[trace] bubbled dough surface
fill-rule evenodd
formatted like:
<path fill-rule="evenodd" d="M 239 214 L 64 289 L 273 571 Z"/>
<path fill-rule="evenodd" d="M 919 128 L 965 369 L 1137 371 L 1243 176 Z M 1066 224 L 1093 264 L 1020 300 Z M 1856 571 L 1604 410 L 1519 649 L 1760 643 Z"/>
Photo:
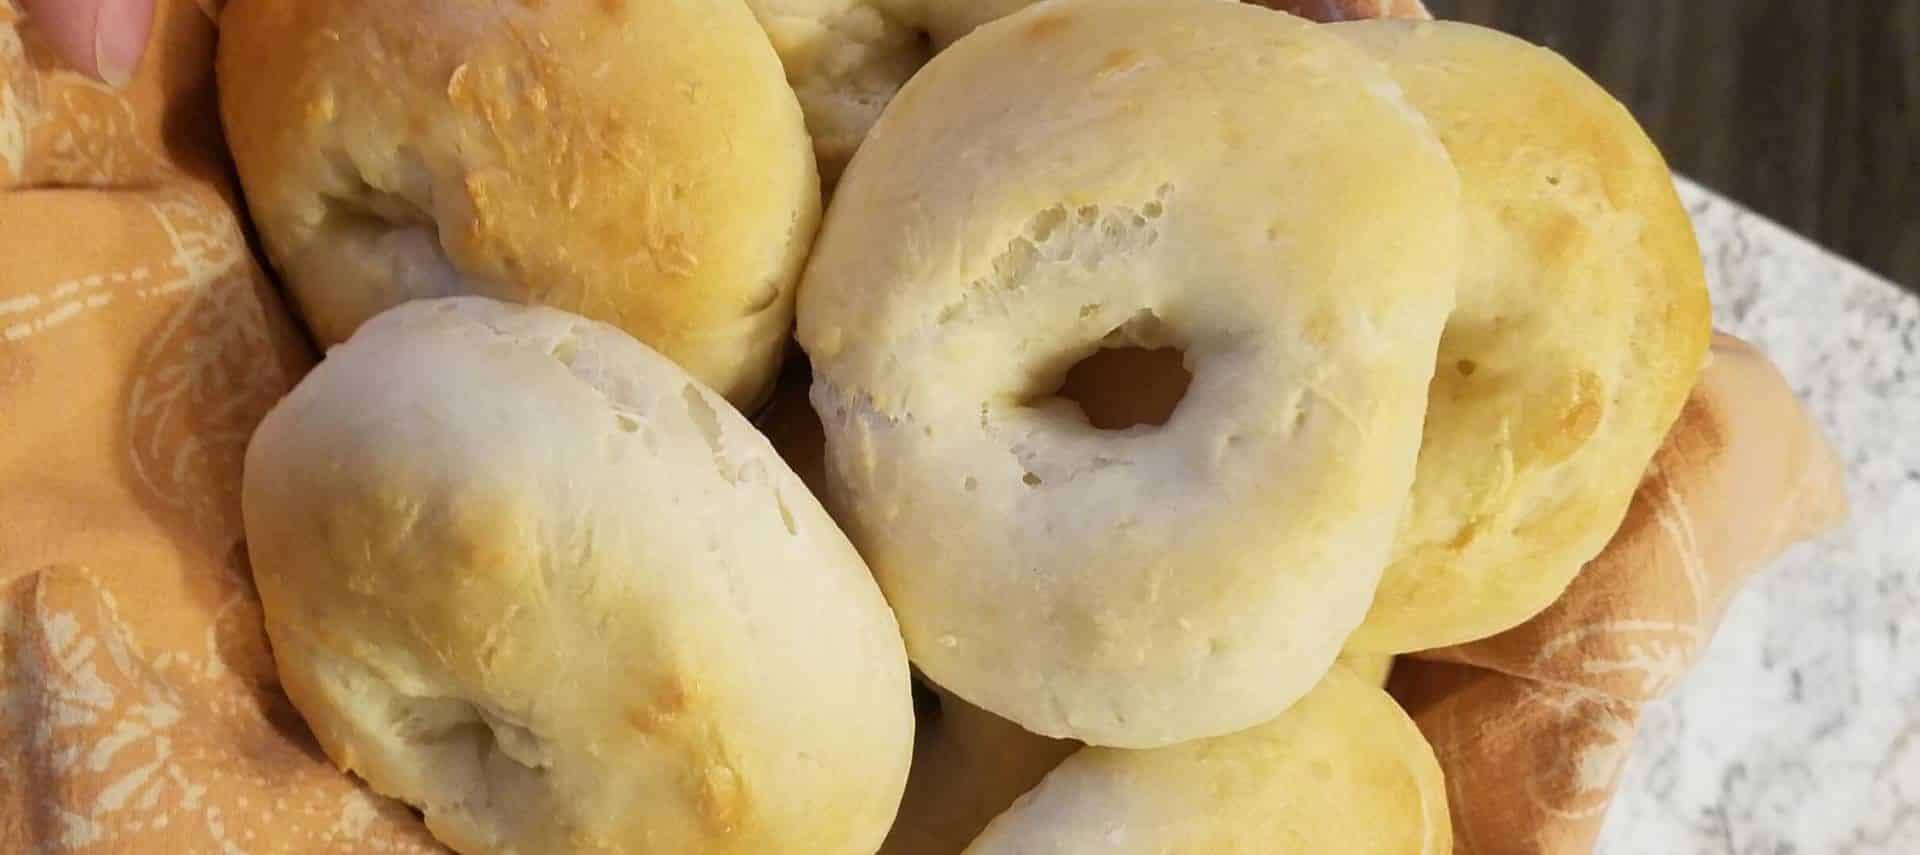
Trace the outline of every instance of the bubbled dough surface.
<path fill-rule="evenodd" d="M 813 396 L 829 437 L 829 495 L 900 617 L 912 657 L 943 688 L 1040 734 L 1138 748 L 1238 730 L 1275 716 L 1320 678 L 1367 606 L 1409 485 L 1436 343 L 1457 265 L 1455 177 L 1437 143 L 1376 64 L 1341 39 L 1296 18 L 1209 0 L 1050 3 L 985 26 L 938 57 L 900 93 L 841 185 L 801 292 L 799 335 L 816 369 Z M 1061 401 L 1026 406 L 1114 330 L 1131 344 L 1184 346 L 1194 382 L 1166 427 L 1097 432 Z"/>
<path fill-rule="evenodd" d="M 1653 453 L 1673 422 L 1699 370 L 1711 333 L 1702 262 L 1688 220 L 1660 154 L 1625 109 L 1560 56 L 1507 35 L 1461 23 L 1372 21 L 1335 25 L 1332 30 L 1382 58 L 1447 146 L 1461 177 L 1468 264 L 1463 265 L 1456 309 L 1442 337 L 1413 500 L 1371 613 L 1350 647 L 1398 653 L 1469 641 L 1518 625 L 1551 603 L 1614 533 Z"/>
<path fill-rule="evenodd" d="M 337 343 L 377 312 L 411 298 L 472 294 L 555 306 L 618 325 L 671 358 L 741 407 L 751 407 L 767 392 L 791 326 L 792 292 L 819 219 L 818 182 L 800 109 L 764 34 L 738 0 L 688 0 L 672 3 L 589 0 L 478 4 L 409 0 L 238 0 L 223 14 L 219 64 L 223 119 L 255 222 L 308 327 L 323 346 Z"/>
<path fill-rule="evenodd" d="M 243 504 L 252 562 L 283 683 L 331 758 L 382 792 L 421 806 L 435 836 L 466 852 L 872 853 L 888 829 L 909 767 L 913 724 L 906 663 L 894 620 L 854 549 L 761 436 L 718 397 L 619 331 L 558 312 L 466 298 L 413 303 L 377 318 L 337 349 L 267 417 L 249 449 Z"/>
<path fill-rule="evenodd" d="M 1453 847 L 1443 774 L 1426 739 L 1389 695 L 1336 666 L 1311 693 L 1277 719 L 1232 735 L 1147 751 L 1087 748 L 1071 756 L 997 819 L 966 850 L 967 855 L 1094 855 L 1268 855 L 1272 853 L 1366 853 L 1370 855 L 1446 855 Z"/>

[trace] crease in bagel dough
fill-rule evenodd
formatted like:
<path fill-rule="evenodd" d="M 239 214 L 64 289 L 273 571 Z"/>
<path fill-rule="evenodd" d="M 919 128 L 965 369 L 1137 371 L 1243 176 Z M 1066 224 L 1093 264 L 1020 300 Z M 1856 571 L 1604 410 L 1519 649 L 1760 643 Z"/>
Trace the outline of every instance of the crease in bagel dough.
<path fill-rule="evenodd" d="M 1045 853 L 1052 855 L 1252 855 L 1268 853 L 1358 852 L 1373 855 L 1448 855 L 1453 847 L 1445 781 L 1432 748 L 1406 713 L 1384 691 L 1337 665 L 1305 697 L 1274 720 L 1228 735 L 1143 751 L 1088 747 L 1073 753 L 997 818 L 965 849 L 966 855 Z"/>
<path fill-rule="evenodd" d="M 1319 680 L 1368 606 L 1410 484 L 1438 342 L 1460 263 L 1458 179 L 1437 138 L 1374 59 L 1318 25 L 1250 6 L 1206 0 L 1068 0 L 1046 3 L 983 26 L 935 57 L 891 102 L 843 179 L 800 292 L 798 336 L 814 367 L 811 398 L 826 431 L 828 501 L 876 574 L 924 674 L 959 697 L 1040 735 L 1146 749 L 1239 730 L 1276 716 Z M 1074 364 L 1113 342 L 1178 349 L 1190 380 L 1165 423 L 1102 431 L 1054 391 Z"/>
<path fill-rule="evenodd" d="M 276 645 L 285 645 L 285 657 L 310 656 L 317 667 L 293 677 L 312 681 L 289 691 L 331 691 L 353 699 L 342 707 L 355 734 L 380 734 L 384 739 L 365 749 L 370 752 L 405 752 L 425 755 L 451 791 L 443 791 L 436 804 L 423 805 L 430 816 L 482 813 L 497 807 L 511 808 L 553 763 L 543 737 L 454 689 L 416 687 L 409 693 L 382 676 L 368 663 L 316 654 L 302 643 L 303 634 L 285 627 L 272 627 Z M 437 837 L 458 851 L 479 852 L 515 851 L 510 841 L 517 829 L 498 830 L 437 822 L 429 827 Z M 362 768 L 361 751 L 353 746 L 362 740 L 331 729 L 322 737 L 322 745 L 342 745 L 335 759 L 345 768 Z"/>
<path fill-rule="evenodd" d="M 878 855 L 958 855 L 997 816 L 1038 783 L 1062 761 L 1079 749 L 1078 743 L 1042 737 L 967 703 L 940 688 L 920 683 L 932 703 L 919 712 L 913 767 L 898 817 Z"/>
<path fill-rule="evenodd" d="M 749 10 L 734 0 L 697 0 L 646 8 L 587 0 L 452 5 L 420 0 L 238 0 L 224 9 L 218 61 L 223 124 L 266 251 L 313 336 L 323 347 L 338 343 L 374 314 L 407 300 L 465 294 L 555 306 L 616 325 L 664 353 L 740 407 L 753 408 L 766 396 L 787 342 L 794 289 L 821 212 L 818 178 L 801 109 L 766 36 Z"/>
<path fill-rule="evenodd" d="M 1613 535 L 1651 457 L 1675 420 L 1703 362 L 1710 337 L 1710 309 L 1699 250 L 1665 162 L 1627 110 L 1571 64 L 1551 51 L 1491 30 L 1453 22 L 1364 21 L 1328 28 L 1379 57 L 1438 132 L 1461 176 L 1469 261 L 1462 269 L 1458 304 L 1441 339 L 1418 473 L 1390 564 L 1368 618 L 1348 644 L 1353 650 L 1399 653 L 1464 643 L 1514 627 L 1548 606 Z"/>
<path fill-rule="evenodd" d="M 249 550 L 282 683 L 330 758 L 381 792 L 420 806 L 435 837 L 463 852 L 872 852 L 886 834 L 909 769 L 913 727 L 906 660 L 895 622 L 863 562 L 817 502 L 745 420 L 667 360 L 611 327 L 557 311 L 468 297 L 410 303 L 377 317 L 336 350 L 269 415 L 250 446 L 242 499 Z"/>

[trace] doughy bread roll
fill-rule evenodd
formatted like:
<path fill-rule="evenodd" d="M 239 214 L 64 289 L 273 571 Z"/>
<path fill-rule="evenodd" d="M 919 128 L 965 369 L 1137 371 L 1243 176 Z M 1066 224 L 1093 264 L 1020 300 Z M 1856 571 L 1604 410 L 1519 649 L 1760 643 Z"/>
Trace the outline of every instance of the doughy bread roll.
<path fill-rule="evenodd" d="M 826 426 L 830 496 L 899 615 L 912 657 L 935 683 L 1038 734 L 1122 747 L 1151 747 L 1240 730 L 1275 717 L 1319 681 L 1368 605 L 1410 485 L 1437 341 L 1459 261 L 1455 175 L 1437 141 L 1375 61 L 1323 27 L 1255 7 L 1205 0 L 1070 0 L 1045 4 L 985 26 L 934 59 L 896 98 L 842 182 L 801 291 L 799 336 L 816 370 L 812 399 Z M 1166 425 L 1102 431 L 1053 391 L 1083 356 L 1118 346 L 1181 349 L 1193 381 Z"/>
<path fill-rule="evenodd" d="M 795 283 L 817 226 L 820 192 L 802 115 L 765 35 L 739 0 L 686 0 L 670 3 L 581 0 L 481 4 L 409 0 L 235 0 L 223 15 L 218 72 L 227 137 L 267 252 L 314 337 L 323 347 L 344 340 L 362 321 L 409 299 L 468 294 L 556 306 L 619 326 L 664 354 L 743 409 L 765 396 L 787 341 Z"/>
<path fill-rule="evenodd" d="M 1469 641 L 1515 626 L 1548 606 L 1616 531 L 1648 462 L 1677 416 L 1700 368 L 1711 336 L 1708 296 L 1694 233 L 1660 154 L 1624 107 L 1557 54 L 1496 32 L 1460 23 L 1365 21 L 1329 27 L 1384 60 L 1412 104 L 1429 118 L 1460 172 L 1469 262 L 1460 269 L 1459 302 L 1441 342 L 1412 501 L 1368 620 L 1349 642 L 1350 649 L 1398 653 Z"/>
<path fill-rule="evenodd" d="M 1282 853 L 1363 853 L 1367 855 L 1447 855 L 1452 846 L 1445 785 L 1432 749 L 1400 707 L 1385 693 L 1336 666 L 1316 689 L 1274 721 L 1232 735 L 1147 751 L 1089 748 L 1076 752 L 996 820 L 966 850 L 967 855 L 1243 855 Z"/>
<path fill-rule="evenodd" d="M 282 683 L 331 758 L 382 792 L 418 806 L 436 837 L 466 853 L 872 853 L 888 830 L 909 769 L 913 724 L 906 658 L 892 617 L 859 557 L 813 498 L 742 417 L 668 361 L 613 328 L 553 310 L 458 298 L 411 303 L 377 317 L 326 358 L 263 422 L 247 453 L 243 502 L 250 554 Z"/>

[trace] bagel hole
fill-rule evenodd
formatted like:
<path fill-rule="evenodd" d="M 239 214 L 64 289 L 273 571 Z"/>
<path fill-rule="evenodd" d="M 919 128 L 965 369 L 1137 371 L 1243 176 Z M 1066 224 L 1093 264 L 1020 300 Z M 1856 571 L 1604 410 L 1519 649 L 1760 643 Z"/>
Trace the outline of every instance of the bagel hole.
<path fill-rule="evenodd" d="M 337 169 L 344 191 L 322 191 L 322 198 L 334 215 L 350 221 L 390 228 L 405 226 L 435 227 L 435 220 L 426 207 L 400 193 L 374 187 L 350 164 L 337 164 Z M 423 186 L 430 186 L 430 182 L 422 180 Z"/>
<path fill-rule="evenodd" d="M 1103 347 L 1071 367 L 1055 396 L 1077 405 L 1090 425 L 1100 430 L 1117 431 L 1140 426 L 1164 426 L 1185 397 L 1193 376 L 1185 365 L 1185 352 L 1173 347 L 1150 348 L 1128 345 L 1117 347 Z"/>
<path fill-rule="evenodd" d="M 1186 396 L 1192 381 L 1181 336 L 1152 309 L 1142 309 L 1103 336 L 1092 351 L 1064 369 L 1041 369 L 1038 386 L 1049 391 L 1027 398 L 1027 406 L 1046 408 L 1051 404 L 1070 402 L 1090 426 L 1102 431 L 1122 431 L 1143 426 L 1165 426 Z M 1089 304 L 1079 310 L 1083 321 L 1105 310 L 1101 304 Z M 1077 355 L 1082 351 L 1065 354 L 1061 360 Z"/>
<path fill-rule="evenodd" d="M 909 52 L 916 71 L 927 64 L 937 52 L 945 47 L 937 44 L 931 32 L 926 30 L 916 30 L 912 33 L 909 43 Z"/>
<path fill-rule="evenodd" d="M 541 773 L 551 766 L 551 752 L 545 741 L 528 728 L 515 723 L 477 703 L 454 697 L 398 697 L 399 702 L 390 712 L 394 729 L 405 742 L 421 746 L 467 745 L 480 758 L 500 757 L 532 773 Z"/>

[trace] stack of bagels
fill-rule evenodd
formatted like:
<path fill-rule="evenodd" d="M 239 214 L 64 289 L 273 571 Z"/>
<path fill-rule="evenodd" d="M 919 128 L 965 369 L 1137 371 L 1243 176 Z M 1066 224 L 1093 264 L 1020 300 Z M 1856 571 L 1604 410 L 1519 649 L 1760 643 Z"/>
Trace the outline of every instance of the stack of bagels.
<path fill-rule="evenodd" d="M 1487 639 L 1544 611 L 1611 538 L 1702 369 L 1712 331 L 1700 256 L 1662 157 L 1622 106 L 1555 54 L 1489 30 L 1427 20 L 1417 1 L 1031 0 L 231 0 L 223 16 L 218 69 L 225 130 L 264 249 L 326 359 L 262 422 L 247 451 L 243 505 L 249 553 L 282 683 L 333 762 L 419 810 L 435 837 L 462 853 L 1447 853 L 1453 845 L 1443 773 L 1419 728 L 1381 687 L 1394 655 Z"/>

